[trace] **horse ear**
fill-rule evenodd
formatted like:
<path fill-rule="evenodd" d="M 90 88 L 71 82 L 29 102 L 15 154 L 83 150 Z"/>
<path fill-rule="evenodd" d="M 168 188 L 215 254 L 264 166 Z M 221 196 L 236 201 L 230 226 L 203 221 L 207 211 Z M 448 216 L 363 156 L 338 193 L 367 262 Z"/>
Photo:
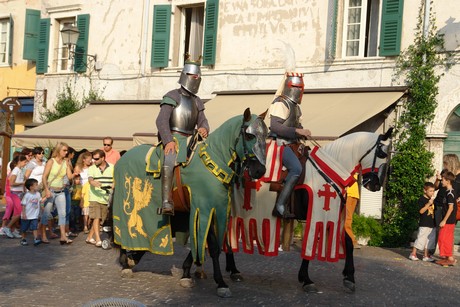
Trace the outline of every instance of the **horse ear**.
<path fill-rule="evenodd" d="M 258 116 L 260 118 L 263 120 L 265 120 L 265 118 L 268 112 L 268 107 L 267 110 Z"/>
<path fill-rule="evenodd" d="M 250 108 L 248 107 L 244 112 L 244 122 L 249 122 L 251 119 L 252 118 Z"/>
<path fill-rule="evenodd" d="M 381 140 L 385 141 L 391 137 L 393 131 L 393 127 L 390 127 L 387 131 L 382 137 Z"/>

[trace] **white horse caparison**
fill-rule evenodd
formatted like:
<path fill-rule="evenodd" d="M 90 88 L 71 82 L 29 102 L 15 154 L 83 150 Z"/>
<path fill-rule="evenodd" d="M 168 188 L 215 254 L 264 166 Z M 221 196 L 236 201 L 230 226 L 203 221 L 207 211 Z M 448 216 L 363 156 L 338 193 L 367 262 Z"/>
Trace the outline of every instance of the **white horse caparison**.
<path fill-rule="evenodd" d="M 391 135 L 392 128 L 383 135 L 366 132 L 357 132 L 338 139 L 320 148 L 314 146 L 305 165 L 306 173 L 303 183 L 295 188 L 295 201 L 300 202 L 306 213 L 304 218 L 306 222 L 305 231 L 303 235 L 301 255 L 303 260 L 299 273 L 299 281 L 304 282 L 303 289 L 308 292 L 318 291 L 308 275 L 308 268 L 309 260 L 317 259 L 322 261 L 335 262 L 342 258 L 346 258 L 344 272 L 344 284 L 349 290 L 354 291 L 353 243 L 344 229 L 344 205 L 343 201 L 346 187 L 354 183 L 353 174 L 360 171 L 363 179 L 362 185 L 371 191 L 379 190 L 384 178 L 386 166 L 381 167 L 386 161 L 386 155 L 387 146 L 381 142 L 388 140 Z M 280 239 L 280 219 L 272 216 L 272 210 L 276 200 L 276 192 L 269 191 L 270 183 L 258 180 L 247 183 L 243 186 L 235 186 L 233 197 L 232 211 L 228 235 L 232 251 L 239 251 L 238 242 L 241 238 L 244 253 L 254 253 L 254 242 L 256 242 L 260 254 L 271 256 L 277 256 Z"/>

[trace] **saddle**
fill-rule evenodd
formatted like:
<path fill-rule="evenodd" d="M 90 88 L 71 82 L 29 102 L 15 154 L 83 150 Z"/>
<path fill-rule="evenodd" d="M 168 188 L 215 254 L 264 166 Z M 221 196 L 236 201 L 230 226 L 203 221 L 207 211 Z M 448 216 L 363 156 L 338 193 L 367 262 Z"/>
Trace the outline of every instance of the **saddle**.
<path fill-rule="evenodd" d="M 172 190 L 172 199 L 175 212 L 190 212 L 190 193 L 186 186 L 182 186 L 181 173 L 181 169 L 187 167 L 193 158 L 197 147 L 203 140 L 199 133 L 195 132 L 187 141 L 185 162 L 179 163 L 174 167 L 174 179 L 175 185 Z M 146 171 L 153 174 L 154 178 L 159 178 L 161 175 L 161 167 L 164 160 L 164 153 L 160 142 L 149 150 L 146 156 L 146 162 L 147 164 Z"/>

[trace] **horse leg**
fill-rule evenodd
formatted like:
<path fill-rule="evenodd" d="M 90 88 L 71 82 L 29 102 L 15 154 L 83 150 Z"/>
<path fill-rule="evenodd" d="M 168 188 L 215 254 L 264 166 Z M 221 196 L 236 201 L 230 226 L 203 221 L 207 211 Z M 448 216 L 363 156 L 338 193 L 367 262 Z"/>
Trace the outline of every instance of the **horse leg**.
<path fill-rule="evenodd" d="M 122 267 L 121 276 L 124 277 L 132 277 L 132 268 L 137 264 L 138 264 L 142 257 L 145 253 L 145 251 L 131 251 L 123 249 L 120 249 L 120 251 L 119 262 Z"/>
<path fill-rule="evenodd" d="M 298 274 L 298 280 L 301 284 L 303 281 L 303 285 L 302 287 L 305 292 L 310 293 L 319 293 L 319 291 L 316 287 L 314 283 L 309 277 L 308 270 L 309 264 L 309 260 L 307 260 L 303 259 Z"/>
<path fill-rule="evenodd" d="M 226 272 L 230 272 L 230 276 L 231 280 L 235 282 L 239 282 L 243 281 L 243 278 L 240 272 L 236 267 L 235 259 L 234 258 L 234 254 L 231 249 L 227 242 L 227 246 L 226 261 Z"/>
<path fill-rule="evenodd" d="M 355 286 L 354 271 L 355 273 L 353 255 L 354 249 L 353 242 L 351 238 L 348 234 L 349 233 L 345 233 L 345 244 L 346 252 L 345 265 L 344 269 L 342 273 L 344 277 L 343 282 L 343 284 L 348 291 L 354 292 L 355 290 Z"/>
<path fill-rule="evenodd" d="M 213 225 L 211 225 L 207 238 L 208 250 L 213 262 L 213 275 L 214 279 L 218 286 L 217 291 L 217 296 L 225 298 L 231 297 L 231 292 L 227 284 L 224 282 L 220 267 L 219 261 L 220 249 L 217 238 L 214 232 Z"/>
<path fill-rule="evenodd" d="M 185 288 L 190 288 L 194 286 L 194 284 L 190 274 L 191 268 L 193 263 L 193 259 L 191 251 L 190 251 L 183 263 L 182 267 L 183 271 L 183 274 L 181 279 L 180 280 L 180 285 Z"/>

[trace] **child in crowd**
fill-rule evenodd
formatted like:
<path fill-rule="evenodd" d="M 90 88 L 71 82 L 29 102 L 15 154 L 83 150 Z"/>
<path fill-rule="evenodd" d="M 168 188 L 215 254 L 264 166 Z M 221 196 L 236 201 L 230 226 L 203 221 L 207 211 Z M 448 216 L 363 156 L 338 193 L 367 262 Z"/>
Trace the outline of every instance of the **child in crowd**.
<path fill-rule="evenodd" d="M 38 190 L 38 180 L 30 178 L 26 180 L 24 184 L 26 189 L 28 190 L 24 196 L 21 202 L 22 207 L 21 220 L 21 226 L 22 238 L 20 242 L 23 246 L 28 245 L 26 238 L 26 231 L 30 229 L 33 231 L 34 241 L 34 245 L 36 246 L 42 243 L 38 236 L 38 219 L 40 211 L 40 203 L 45 201 L 46 198 L 42 198 L 40 193 Z"/>
<path fill-rule="evenodd" d="M 455 197 L 455 193 L 452 186 L 455 180 L 455 175 L 449 171 L 442 178 L 442 185 L 447 189 L 445 197 L 443 203 L 443 216 L 442 220 L 439 225 L 440 228 L 438 241 L 441 260 L 436 263 L 444 266 L 454 265 L 456 263 L 456 259 L 453 256 L 454 234 L 455 227 L 456 221 L 456 213 L 457 209 Z"/>
<path fill-rule="evenodd" d="M 74 233 L 80 231 L 79 226 L 81 227 L 80 218 L 81 220 L 82 214 L 82 210 L 80 206 L 81 200 L 81 196 L 82 188 L 80 175 L 79 174 L 74 177 L 73 181 L 74 185 L 73 187 L 72 196 L 70 216 L 70 231 Z"/>
<path fill-rule="evenodd" d="M 80 208 L 82 209 L 81 213 L 83 218 L 84 232 L 85 234 L 89 233 L 89 190 L 90 186 L 89 182 L 87 182 L 82 186 L 81 193 Z"/>
<path fill-rule="evenodd" d="M 408 259 L 415 261 L 419 260 L 416 254 L 417 249 L 424 251 L 423 261 L 431 262 L 435 260 L 429 255 L 429 250 L 435 249 L 436 232 L 435 228 L 434 211 L 434 200 L 433 196 L 434 196 L 435 187 L 433 183 L 429 182 L 425 182 L 424 187 L 424 195 L 419 198 L 418 203 L 420 216 L 419 221 L 419 228 L 417 238 L 415 242 L 411 253 Z"/>

